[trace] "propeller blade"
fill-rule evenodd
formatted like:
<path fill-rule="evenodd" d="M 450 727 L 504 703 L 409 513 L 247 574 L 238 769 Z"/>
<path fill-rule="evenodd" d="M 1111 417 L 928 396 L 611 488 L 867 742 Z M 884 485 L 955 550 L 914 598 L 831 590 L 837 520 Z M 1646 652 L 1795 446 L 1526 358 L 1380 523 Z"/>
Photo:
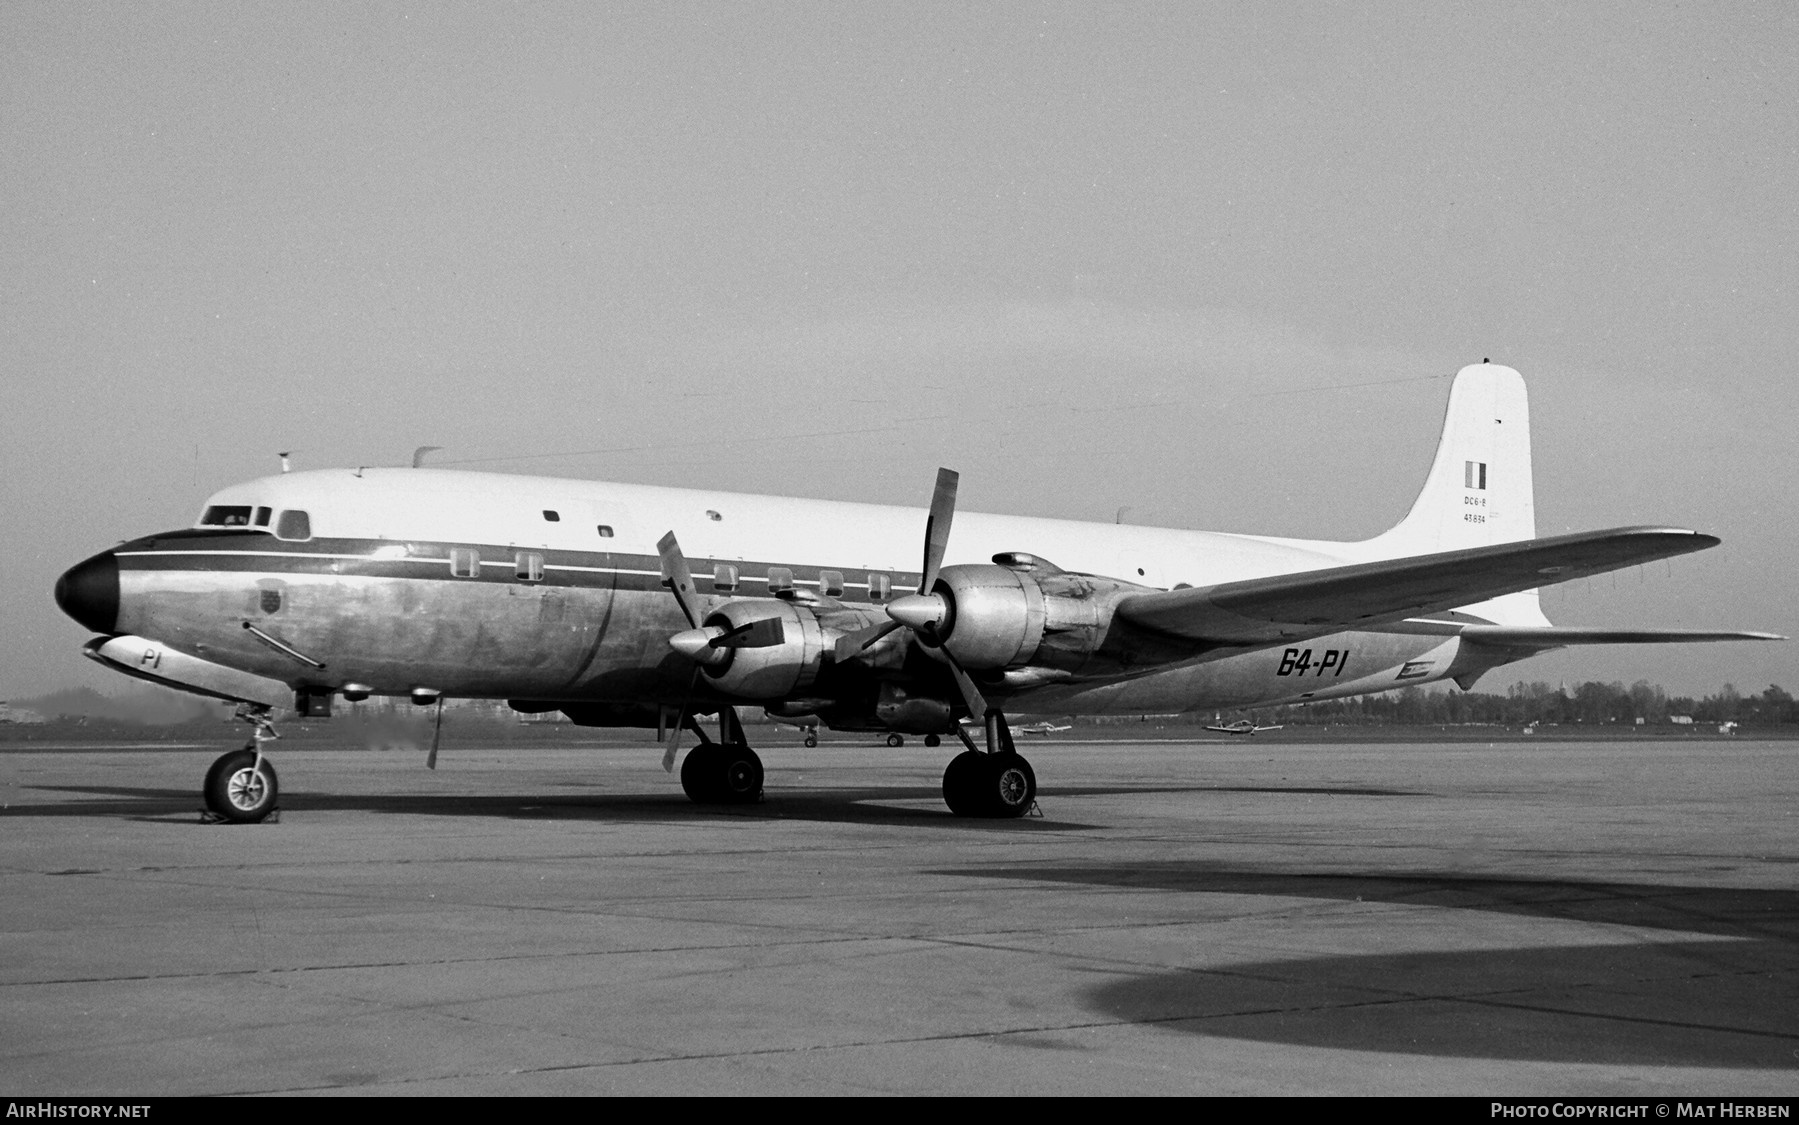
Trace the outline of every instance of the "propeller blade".
<path fill-rule="evenodd" d="M 427 768 L 435 771 L 440 743 L 441 729 L 443 710 L 443 698 L 440 694 L 437 701 L 432 743 L 427 758 Z"/>
<path fill-rule="evenodd" d="M 842 635 L 836 641 L 834 651 L 835 661 L 840 662 L 850 660 L 901 626 L 894 619 L 874 624 L 856 632 Z"/>
<path fill-rule="evenodd" d="M 972 678 L 961 666 L 947 649 L 941 649 L 942 653 L 948 661 L 958 687 L 972 717 L 983 720 L 989 711 L 989 706 Z"/>
<path fill-rule="evenodd" d="M 783 622 L 778 618 L 761 618 L 733 628 L 710 641 L 709 645 L 712 649 L 777 647 L 785 643 L 785 631 Z"/>
<path fill-rule="evenodd" d="M 663 579 L 668 584 L 691 627 L 699 629 L 698 598 L 694 586 L 691 572 L 677 541 L 675 533 L 671 530 L 658 541 L 658 548 Z"/>
<path fill-rule="evenodd" d="M 672 773 L 677 754 L 682 732 L 687 720 L 693 694 L 701 673 L 701 666 L 696 664 L 686 695 L 677 714 L 676 721 L 670 734 L 662 761 L 662 766 L 667 773 Z"/>
<path fill-rule="evenodd" d="M 935 584 L 947 546 L 955 509 L 959 474 L 952 470 L 940 467 L 938 473 L 926 527 L 922 575 L 917 594 L 929 594 Z"/>

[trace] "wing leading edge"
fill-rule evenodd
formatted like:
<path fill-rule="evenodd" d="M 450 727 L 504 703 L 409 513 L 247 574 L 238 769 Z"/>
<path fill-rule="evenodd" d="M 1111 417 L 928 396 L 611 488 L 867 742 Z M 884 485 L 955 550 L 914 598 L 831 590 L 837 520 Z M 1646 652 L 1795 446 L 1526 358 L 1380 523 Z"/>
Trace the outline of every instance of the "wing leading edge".
<path fill-rule="evenodd" d="M 1117 605 L 1117 617 L 1156 634 L 1204 644 L 1233 645 L 1268 643 L 1384 624 L 1482 602 L 1503 595 L 1710 548 L 1721 541 L 1713 536 L 1678 528 L 1630 527 L 1523 541 L 1190 588 L 1130 595 Z M 1546 630 L 1473 626 L 1467 628 L 1498 630 L 1484 639 L 1496 644 L 1550 647 L 1587 643 L 1620 643 L 1626 640 L 1777 639 L 1768 634 L 1705 634 L 1635 633 L 1601 630 L 1555 630 L 1562 636 L 1552 639 Z"/>

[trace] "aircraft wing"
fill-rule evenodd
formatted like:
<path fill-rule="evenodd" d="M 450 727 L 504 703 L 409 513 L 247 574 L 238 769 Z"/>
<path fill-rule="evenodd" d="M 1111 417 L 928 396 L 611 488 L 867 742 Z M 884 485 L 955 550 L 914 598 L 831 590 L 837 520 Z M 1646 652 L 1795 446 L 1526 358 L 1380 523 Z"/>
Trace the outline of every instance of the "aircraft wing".
<path fill-rule="evenodd" d="M 1481 602 L 1502 595 L 1709 548 L 1721 542 L 1716 537 L 1678 528 L 1630 527 L 1501 544 L 1190 588 L 1130 595 L 1118 603 L 1115 616 L 1147 631 L 1202 644 L 1231 645 L 1269 643 L 1383 624 Z"/>

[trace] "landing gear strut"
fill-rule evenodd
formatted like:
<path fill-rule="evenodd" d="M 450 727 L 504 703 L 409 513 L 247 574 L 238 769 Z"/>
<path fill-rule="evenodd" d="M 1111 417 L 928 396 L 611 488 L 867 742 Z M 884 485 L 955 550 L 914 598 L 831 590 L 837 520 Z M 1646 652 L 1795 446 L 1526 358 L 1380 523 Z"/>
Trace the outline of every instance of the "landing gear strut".
<path fill-rule="evenodd" d="M 759 757 L 747 744 L 733 708 L 725 707 L 720 712 L 720 742 L 712 742 L 700 727 L 689 718 L 687 726 L 699 736 L 700 742 L 687 752 L 681 766 L 681 780 L 684 791 L 694 802 L 704 804 L 747 804 L 759 801 L 763 793 L 764 769 Z"/>
<path fill-rule="evenodd" d="M 246 704 L 239 706 L 236 717 L 254 727 L 251 739 L 242 749 L 225 753 L 211 765 L 205 777 L 202 794 L 207 810 L 219 821 L 237 823 L 259 823 L 276 811 L 279 785 L 275 769 L 262 753 L 262 743 L 278 739 L 266 706 Z"/>
<path fill-rule="evenodd" d="M 990 710 L 986 716 L 987 752 L 980 751 L 965 732 L 958 732 L 968 749 L 954 758 L 946 769 L 942 787 L 945 801 L 954 815 L 991 818 L 1011 818 L 1024 816 L 1034 807 L 1036 784 L 1033 770 L 1027 760 L 1018 753 L 1003 714 Z"/>

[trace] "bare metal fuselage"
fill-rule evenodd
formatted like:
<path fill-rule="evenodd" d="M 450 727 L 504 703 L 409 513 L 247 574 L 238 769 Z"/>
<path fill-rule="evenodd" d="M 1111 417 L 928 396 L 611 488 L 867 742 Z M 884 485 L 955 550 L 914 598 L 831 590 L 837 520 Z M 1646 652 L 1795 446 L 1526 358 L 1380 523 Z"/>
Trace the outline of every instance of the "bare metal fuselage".
<path fill-rule="evenodd" d="M 249 529 L 238 533 L 173 532 L 118 547 L 120 599 L 116 632 L 141 636 L 183 653 L 304 689 L 339 690 L 350 684 L 397 696 L 423 689 L 453 696 L 547 701 L 679 704 L 688 696 L 694 666 L 668 647 L 667 638 L 687 625 L 647 553 L 532 550 L 542 558 L 541 578 L 521 578 L 512 545 L 323 538 L 293 544 Z M 1092 714 L 1184 711 L 1348 695 L 1456 676 L 1474 667 L 1451 623 L 1416 622 L 1386 630 L 1345 633 L 1256 650 L 1220 649 L 1168 663 L 1147 658 L 1140 643 L 1100 646 L 1087 662 L 1053 683 L 993 686 L 1011 709 Z M 748 596 L 771 566 L 792 571 L 803 594 L 822 568 L 791 558 L 774 562 L 733 559 L 743 585 L 729 596 L 702 589 L 711 608 Z M 890 670 L 911 661 L 913 689 L 953 699 L 953 690 L 922 653 L 897 652 L 883 661 Z M 875 619 L 881 611 L 860 582 L 834 599 Z M 452 577 L 450 551 L 471 546 L 482 560 L 476 576 Z M 779 703 L 718 694 L 701 678 L 699 696 L 715 702 Z M 911 590 L 916 573 L 891 572 L 894 591 Z M 869 684 L 816 685 L 855 695 Z"/>

